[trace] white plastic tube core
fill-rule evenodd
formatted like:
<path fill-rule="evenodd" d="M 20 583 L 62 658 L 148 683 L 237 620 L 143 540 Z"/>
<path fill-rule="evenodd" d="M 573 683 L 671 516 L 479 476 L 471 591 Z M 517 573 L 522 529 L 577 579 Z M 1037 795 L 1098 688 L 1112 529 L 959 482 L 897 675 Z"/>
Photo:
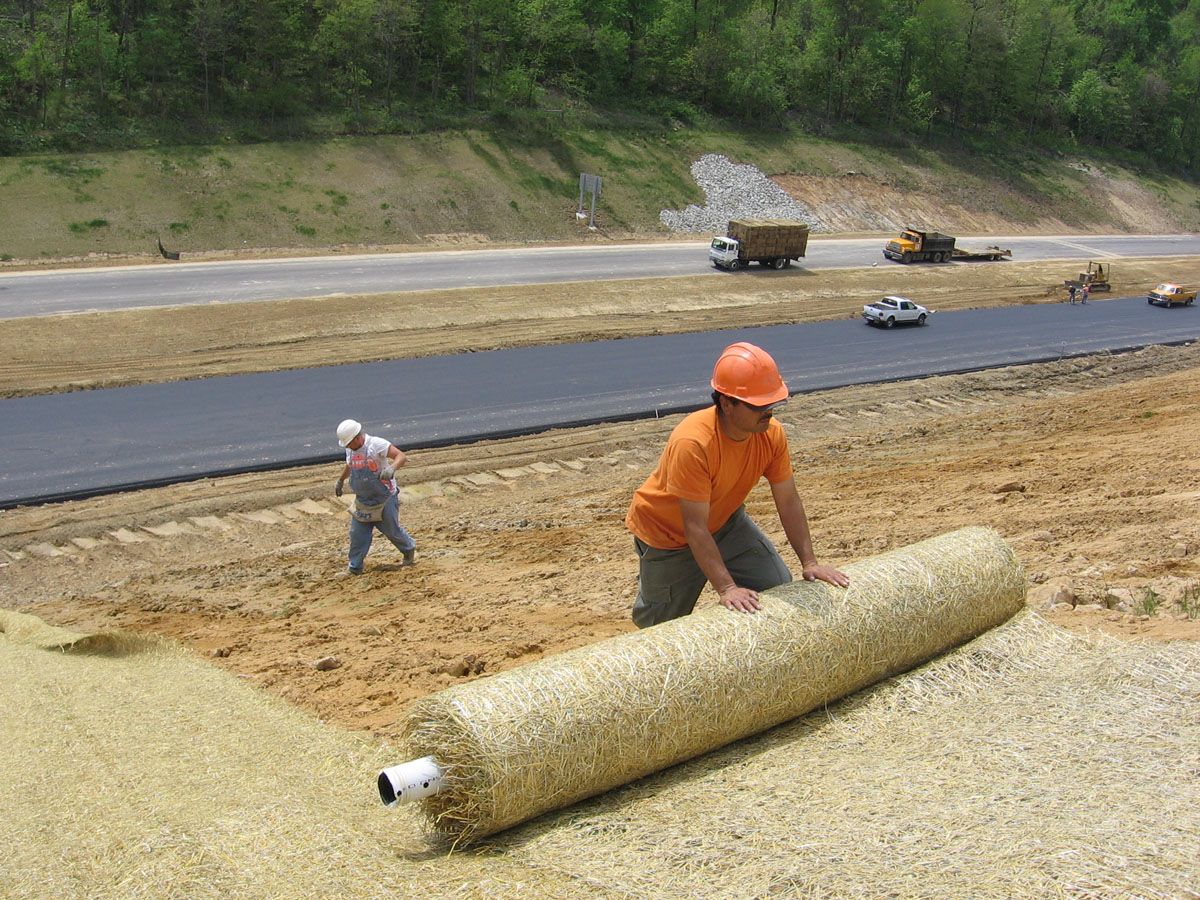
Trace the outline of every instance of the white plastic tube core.
<path fill-rule="evenodd" d="M 441 789 L 444 773 L 432 755 L 390 767 L 382 770 L 378 777 L 378 789 L 382 802 L 388 807 L 412 802 L 435 795 Z"/>

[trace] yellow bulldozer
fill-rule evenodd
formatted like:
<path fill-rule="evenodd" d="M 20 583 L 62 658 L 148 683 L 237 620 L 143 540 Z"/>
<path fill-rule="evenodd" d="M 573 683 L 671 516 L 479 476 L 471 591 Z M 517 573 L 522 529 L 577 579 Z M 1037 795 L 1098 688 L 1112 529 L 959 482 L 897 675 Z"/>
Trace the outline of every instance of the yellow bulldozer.
<path fill-rule="evenodd" d="M 1088 285 L 1091 292 L 1106 292 L 1111 290 L 1110 275 L 1110 266 L 1100 263 L 1088 261 L 1087 270 L 1078 274 L 1077 278 L 1064 280 L 1064 286 L 1068 288 L 1072 287 L 1079 288 Z"/>

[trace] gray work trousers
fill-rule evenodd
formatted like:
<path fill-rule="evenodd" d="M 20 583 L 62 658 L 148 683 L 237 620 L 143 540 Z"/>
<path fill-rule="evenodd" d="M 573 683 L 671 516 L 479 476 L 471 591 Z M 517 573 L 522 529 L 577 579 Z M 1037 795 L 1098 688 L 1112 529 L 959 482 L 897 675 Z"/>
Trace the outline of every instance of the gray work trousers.
<path fill-rule="evenodd" d="M 707 581 L 689 547 L 665 550 L 650 547 L 635 537 L 634 542 L 639 558 L 639 577 L 638 592 L 632 611 L 633 621 L 640 629 L 690 614 Z M 792 581 L 792 575 L 773 544 L 748 516 L 742 506 L 712 535 L 726 566 L 738 587 L 761 591 Z"/>
<path fill-rule="evenodd" d="M 400 552 L 407 552 L 415 549 L 415 542 L 399 522 L 398 517 L 398 498 L 394 493 L 387 501 L 383 508 L 381 521 L 372 523 L 359 521 L 352 516 L 350 517 L 349 534 L 350 541 L 348 565 L 351 571 L 359 573 L 363 570 L 364 561 L 372 543 L 375 529 L 378 529 Z"/>

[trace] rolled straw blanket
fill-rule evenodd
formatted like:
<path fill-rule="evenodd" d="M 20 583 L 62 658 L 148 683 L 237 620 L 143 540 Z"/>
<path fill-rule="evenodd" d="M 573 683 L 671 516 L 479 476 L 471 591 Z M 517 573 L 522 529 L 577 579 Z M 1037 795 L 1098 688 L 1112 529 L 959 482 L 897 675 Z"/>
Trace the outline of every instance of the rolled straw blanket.
<path fill-rule="evenodd" d="M 750 615 L 711 605 L 681 619 L 611 639 L 428 696 L 412 706 L 405 733 L 414 756 L 433 756 L 446 773 L 441 792 L 420 802 L 434 833 L 458 844 L 482 837 L 772 727 L 934 657 L 1007 620 L 1024 605 L 1025 577 L 1012 549 L 992 530 L 973 526 L 846 566 L 852 585 L 844 591 L 818 582 L 797 581 L 761 594 L 762 611 Z"/>

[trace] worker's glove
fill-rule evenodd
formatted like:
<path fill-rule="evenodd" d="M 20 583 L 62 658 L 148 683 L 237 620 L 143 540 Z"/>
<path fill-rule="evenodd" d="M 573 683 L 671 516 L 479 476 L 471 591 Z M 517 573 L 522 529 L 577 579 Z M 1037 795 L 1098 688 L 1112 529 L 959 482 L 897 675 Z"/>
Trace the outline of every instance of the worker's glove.
<path fill-rule="evenodd" d="M 395 476 L 395 467 L 394 462 L 390 461 L 384 464 L 380 471 L 380 478 L 385 481 L 390 480 Z"/>
<path fill-rule="evenodd" d="M 335 490 L 335 496 L 340 497 L 344 494 L 344 480 L 340 478 L 336 481 Z"/>

